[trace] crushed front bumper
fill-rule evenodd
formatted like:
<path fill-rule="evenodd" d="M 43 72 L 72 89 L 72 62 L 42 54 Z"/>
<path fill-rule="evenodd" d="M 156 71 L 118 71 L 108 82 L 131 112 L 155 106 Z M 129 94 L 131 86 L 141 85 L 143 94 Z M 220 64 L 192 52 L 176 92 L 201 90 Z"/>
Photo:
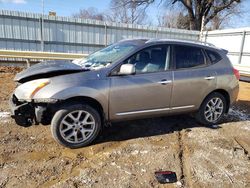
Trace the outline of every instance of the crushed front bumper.
<path fill-rule="evenodd" d="M 9 102 L 10 107 L 11 111 L 11 116 L 15 121 L 18 125 L 26 127 L 30 126 L 34 123 L 33 122 L 35 116 L 35 112 L 34 108 L 30 103 L 26 102 L 19 102 L 15 95 L 13 94 L 10 99 Z"/>
<path fill-rule="evenodd" d="M 44 123 L 43 120 L 44 120 L 43 115 L 46 111 L 47 110 L 46 105 L 38 105 L 31 102 L 20 102 L 14 94 L 10 97 L 9 103 L 11 111 L 11 116 L 19 126 L 28 127 L 34 124 Z"/>

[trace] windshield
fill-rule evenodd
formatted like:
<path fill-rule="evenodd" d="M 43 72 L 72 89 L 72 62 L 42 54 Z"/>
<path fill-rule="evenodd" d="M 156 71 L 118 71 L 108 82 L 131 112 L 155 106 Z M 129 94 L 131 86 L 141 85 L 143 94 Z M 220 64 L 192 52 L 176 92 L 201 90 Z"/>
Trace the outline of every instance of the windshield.
<path fill-rule="evenodd" d="M 106 67 L 111 64 L 115 62 L 123 57 L 127 55 L 136 48 L 136 45 L 129 43 L 116 43 L 114 44 L 109 46 L 90 55 L 86 58 L 81 60 L 79 63 L 83 68 L 93 69 L 97 69 L 101 68 Z"/>

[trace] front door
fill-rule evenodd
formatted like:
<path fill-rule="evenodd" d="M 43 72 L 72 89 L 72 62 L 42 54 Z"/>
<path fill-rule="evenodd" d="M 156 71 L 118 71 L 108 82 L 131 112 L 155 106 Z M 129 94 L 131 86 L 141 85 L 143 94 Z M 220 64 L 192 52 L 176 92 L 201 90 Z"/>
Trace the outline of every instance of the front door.
<path fill-rule="evenodd" d="M 110 81 L 111 85 L 110 87 L 109 110 L 110 114 L 109 115 L 111 120 L 126 119 L 124 118 L 130 119 L 140 117 L 147 117 L 152 115 L 161 114 L 166 114 L 169 110 L 171 96 L 172 84 L 172 71 L 169 71 L 170 51 L 170 47 L 166 45 L 158 45 L 149 47 L 135 54 L 123 63 L 135 64 L 136 70 L 136 75 L 131 75 L 121 76 L 115 75 L 110 77 Z"/>

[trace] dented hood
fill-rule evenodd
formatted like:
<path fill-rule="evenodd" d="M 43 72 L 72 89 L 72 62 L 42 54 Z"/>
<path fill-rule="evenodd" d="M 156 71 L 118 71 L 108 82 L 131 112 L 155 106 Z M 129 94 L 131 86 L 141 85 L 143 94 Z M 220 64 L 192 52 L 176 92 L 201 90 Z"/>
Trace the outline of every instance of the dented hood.
<path fill-rule="evenodd" d="M 48 62 L 44 62 L 36 64 L 27 69 L 26 69 L 19 73 L 15 76 L 14 81 L 21 82 L 21 83 L 24 82 L 35 79 L 44 78 L 60 75 L 78 72 L 82 71 L 86 71 L 80 66 L 75 64 L 70 62 L 71 61 L 46 61 Z"/>

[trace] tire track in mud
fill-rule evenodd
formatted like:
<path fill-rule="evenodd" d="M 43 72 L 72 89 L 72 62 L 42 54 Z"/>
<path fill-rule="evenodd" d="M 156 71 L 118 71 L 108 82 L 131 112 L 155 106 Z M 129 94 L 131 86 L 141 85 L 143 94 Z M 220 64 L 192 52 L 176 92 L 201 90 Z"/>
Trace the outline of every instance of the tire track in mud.
<path fill-rule="evenodd" d="M 192 187 L 191 177 L 190 172 L 189 153 L 188 147 L 187 146 L 184 142 L 184 139 L 186 134 L 186 130 L 185 129 L 183 130 L 179 130 L 177 134 L 179 147 L 179 152 L 178 156 L 180 165 L 180 179 L 179 179 L 182 185 L 180 186 L 183 187 Z"/>
<path fill-rule="evenodd" d="M 182 186 L 183 187 L 184 187 L 186 183 L 185 181 L 184 166 L 183 161 L 184 163 L 183 148 L 183 140 L 181 131 L 178 131 L 177 135 L 178 141 L 179 152 L 178 155 L 180 166 L 180 179 Z"/>

